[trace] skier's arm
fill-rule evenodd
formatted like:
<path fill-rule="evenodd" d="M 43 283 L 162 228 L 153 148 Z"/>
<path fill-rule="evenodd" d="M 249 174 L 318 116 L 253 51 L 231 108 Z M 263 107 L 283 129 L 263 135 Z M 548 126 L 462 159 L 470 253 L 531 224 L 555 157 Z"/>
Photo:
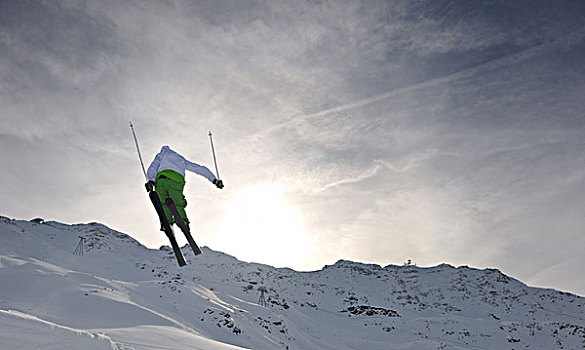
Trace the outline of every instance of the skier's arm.
<path fill-rule="evenodd" d="M 161 159 L 161 155 L 159 152 L 155 157 L 155 158 L 149 167 L 147 171 L 147 177 L 149 181 L 156 181 L 156 177 L 160 163 Z"/>
<path fill-rule="evenodd" d="M 186 166 L 186 170 L 188 170 L 202 176 L 206 178 L 211 182 L 215 181 L 215 176 L 207 167 L 185 160 Z"/>

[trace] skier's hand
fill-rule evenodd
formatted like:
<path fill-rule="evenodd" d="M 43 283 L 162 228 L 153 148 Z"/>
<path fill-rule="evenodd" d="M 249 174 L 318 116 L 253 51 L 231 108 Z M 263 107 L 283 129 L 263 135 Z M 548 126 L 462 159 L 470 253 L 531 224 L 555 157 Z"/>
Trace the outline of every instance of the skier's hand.
<path fill-rule="evenodd" d="M 154 188 L 155 182 L 151 180 L 146 183 L 145 184 L 145 185 L 147 192 L 152 192 Z"/>
<path fill-rule="evenodd" d="M 225 186 L 224 185 L 222 180 L 214 179 L 213 182 L 214 186 L 215 184 L 217 188 L 221 189 Z"/>

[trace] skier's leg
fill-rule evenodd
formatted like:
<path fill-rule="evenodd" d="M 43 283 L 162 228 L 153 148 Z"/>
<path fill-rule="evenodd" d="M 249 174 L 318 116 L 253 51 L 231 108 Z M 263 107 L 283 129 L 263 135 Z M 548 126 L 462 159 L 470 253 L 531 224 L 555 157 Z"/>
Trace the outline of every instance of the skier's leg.
<path fill-rule="evenodd" d="M 184 185 L 174 183 L 174 185 L 170 188 L 168 192 L 169 196 L 173 201 L 179 213 L 187 225 L 190 224 L 186 214 L 185 207 L 187 206 L 187 202 L 183 192 Z"/>
<path fill-rule="evenodd" d="M 171 226 L 175 223 L 174 219 L 173 219 L 171 211 L 165 203 L 165 199 L 170 196 L 170 190 L 173 185 L 172 181 L 166 178 L 160 178 L 156 180 L 155 190 L 159 197 L 162 204 L 165 215 L 168 221 Z"/>

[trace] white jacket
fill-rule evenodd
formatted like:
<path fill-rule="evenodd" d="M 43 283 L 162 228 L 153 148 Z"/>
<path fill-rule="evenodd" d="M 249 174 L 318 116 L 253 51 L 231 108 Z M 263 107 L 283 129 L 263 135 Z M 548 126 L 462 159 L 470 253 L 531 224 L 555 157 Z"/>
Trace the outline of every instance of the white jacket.
<path fill-rule="evenodd" d="M 206 178 L 212 183 L 216 176 L 206 167 L 189 161 L 166 145 L 161 148 L 161 150 L 155 157 L 148 169 L 147 174 L 148 180 L 154 181 L 156 180 L 156 176 L 160 171 L 167 170 L 175 171 L 185 177 L 185 171 L 188 170 Z"/>

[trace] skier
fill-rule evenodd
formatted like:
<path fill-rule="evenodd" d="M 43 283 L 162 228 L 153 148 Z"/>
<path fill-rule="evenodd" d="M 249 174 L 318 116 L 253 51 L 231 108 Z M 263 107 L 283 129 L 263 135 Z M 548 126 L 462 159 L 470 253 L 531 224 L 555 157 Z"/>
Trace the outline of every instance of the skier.
<path fill-rule="evenodd" d="M 221 190 L 224 186 L 222 180 L 217 179 L 213 173 L 206 167 L 189 161 L 166 145 L 164 145 L 155 157 L 148 169 L 147 174 L 148 182 L 144 185 L 149 193 L 155 189 L 163 206 L 164 211 L 170 225 L 175 223 L 170 210 L 166 204 L 164 199 L 170 197 L 174 202 L 180 215 L 188 226 L 189 222 L 185 210 L 187 202 L 183 194 L 183 190 L 185 185 L 185 171 L 188 170 L 206 178 Z M 161 222 L 161 231 L 163 229 Z"/>

